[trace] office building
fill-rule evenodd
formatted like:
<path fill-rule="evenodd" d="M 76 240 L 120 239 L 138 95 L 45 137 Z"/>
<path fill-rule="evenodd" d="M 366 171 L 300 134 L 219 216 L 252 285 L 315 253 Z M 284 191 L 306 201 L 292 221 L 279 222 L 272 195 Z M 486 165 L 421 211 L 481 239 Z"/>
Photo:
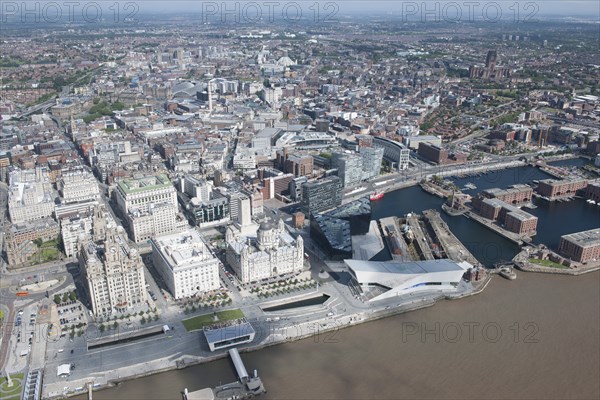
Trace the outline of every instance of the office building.
<path fill-rule="evenodd" d="M 384 148 L 380 147 L 360 147 L 359 151 L 362 159 L 362 168 L 363 172 L 362 179 L 367 180 L 379 176 L 381 170 L 381 166 L 384 154 Z"/>
<path fill-rule="evenodd" d="M 115 194 L 117 205 L 127 224 L 131 240 L 138 244 L 153 237 L 173 233 L 178 230 L 177 221 L 178 210 L 176 190 L 165 175 L 157 175 L 134 179 L 129 179 L 118 182 Z"/>
<path fill-rule="evenodd" d="M 342 188 L 341 179 L 336 176 L 330 176 L 320 180 L 312 182 L 308 182 L 302 185 L 302 198 L 301 205 L 306 215 L 311 215 L 331 209 L 332 209 L 342 204 Z"/>
<path fill-rule="evenodd" d="M 87 293 L 95 316 L 109 316 L 116 313 L 121 314 L 135 307 L 143 306 L 146 301 L 146 293 L 145 280 L 142 260 L 136 249 L 130 247 L 123 228 L 112 223 L 107 223 L 105 217 L 101 220 L 95 215 L 93 225 L 93 233 L 81 242 L 79 254 L 79 264 L 85 280 Z"/>
<path fill-rule="evenodd" d="M 255 282 L 285 274 L 302 272 L 303 266 L 303 239 L 299 235 L 295 240 L 286 229 L 282 219 L 276 224 L 264 220 L 259 226 L 253 225 L 253 229 L 247 233 L 235 226 L 228 227 L 226 234 L 227 249 L 226 254 L 227 261 L 242 283 Z"/>
<path fill-rule="evenodd" d="M 220 285 L 219 274 L 219 261 L 202 239 L 196 230 L 190 229 L 177 234 L 161 236 L 152 239 L 152 252 L 154 266 L 163 279 L 169 291 L 175 299 L 179 299 L 218 289 Z"/>
<path fill-rule="evenodd" d="M 333 153 L 331 161 L 332 167 L 338 170 L 337 174 L 341 181 L 342 187 L 350 187 L 356 185 L 362 181 L 363 171 L 363 162 L 361 156 L 356 154 L 340 153 Z"/>

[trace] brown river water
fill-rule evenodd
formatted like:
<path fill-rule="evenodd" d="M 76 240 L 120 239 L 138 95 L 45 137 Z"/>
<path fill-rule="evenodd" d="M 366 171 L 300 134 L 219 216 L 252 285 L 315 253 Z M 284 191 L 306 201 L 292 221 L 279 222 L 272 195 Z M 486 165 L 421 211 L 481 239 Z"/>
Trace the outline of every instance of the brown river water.
<path fill-rule="evenodd" d="M 441 302 L 432 307 L 344 329 L 336 333 L 275 346 L 241 355 L 250 374 L 256 367 L 268 390 L 262 399 L 598 399 L 600 395 L 600 271 L 578 277 L 549 275 L 518 272 L 518 279 L 510 282 L 496 275 L 482 294 L 459 300 Z M 235 381 L 235 370 L 227 358 L 215 362 L 125 382 L 116 387 L 94 393 L 94 399 L 180 399 L 180 391 L 186 386 L 190 391 Z"/>

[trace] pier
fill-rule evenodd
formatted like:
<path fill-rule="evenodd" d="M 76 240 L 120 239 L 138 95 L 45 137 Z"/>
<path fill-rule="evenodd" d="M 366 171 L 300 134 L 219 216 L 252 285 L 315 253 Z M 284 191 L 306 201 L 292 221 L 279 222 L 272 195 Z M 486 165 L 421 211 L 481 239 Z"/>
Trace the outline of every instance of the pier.
<path fill-rule="evenodd" d="M 435 259 L 430 246 L 427 242 L 418 217 L 416 214 L 409 214 L 406 219 L 407 223 L 410 227 L 413 233 L 415 238 L 414 243 L 416 243 L 419 250 L 424 260 L 431 260 Z"/>
<path fill-rule="evenodd" d="M 267 392 L 255 369 L 253 377 L 250 377 L 236 347 L 229 350 L 229 355 L 235 368 L 239 381 L 219 386 L 213 389 L 209 388 L 202 389 L 192 392 L 188 392 L 187 387 L 181 394 L 183 400 L 206 400 L 247 399 Z"/>

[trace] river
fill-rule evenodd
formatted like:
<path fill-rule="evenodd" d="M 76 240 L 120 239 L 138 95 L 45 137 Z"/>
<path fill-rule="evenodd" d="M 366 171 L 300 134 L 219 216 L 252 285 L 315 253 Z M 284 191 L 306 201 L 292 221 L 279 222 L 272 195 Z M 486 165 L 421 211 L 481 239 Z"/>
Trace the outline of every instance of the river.
<path fill-rule="evenodd" d="M 599 398 L 600 391 L 600 272 L 577 277 L 548 275 L 519 272 L 517 281 L 508 281 L 496 276 L 482 294 L 465 299 L 441 302 L 433 307 L 341 330 L 334 336 L 323 336 L 280 345 L 241 355 L 248 370 L 258 369 L 268 390 L 265 399 L 413 399 L 436 398 L 492 399 L 505 398 L 536 399 Z M 123 383 L 119 387 L 94 393 L 94 399 L 177 399 L 183 387 L 194 390 L 236 380 L 235 372 L 229 360 L 223 360 Z M 538 204 L 538 208 L 530 212 L 540 217 L 536 240 L 555 247 L 561 235 L 600 226 L 600 207 L 593 207 L 580 200 L 568 203 Z M 459 239 L 464 242 L 478 259 L 488 265 L 500 260 L 509 260 L 518 250 L 517 246 L 464 217 L 452 217 L 441 214 Z M 373 219 L 431 208 L 439 209 L 442 200 L 427 194 L 418 186 L 386 194 L 382 200 L 373 204 Z M 547 178 L 545 173 L 530 167 L 521 167 L 480 176 L 455 180 L 458 186 L 473 182 L 479 190 Z"/>

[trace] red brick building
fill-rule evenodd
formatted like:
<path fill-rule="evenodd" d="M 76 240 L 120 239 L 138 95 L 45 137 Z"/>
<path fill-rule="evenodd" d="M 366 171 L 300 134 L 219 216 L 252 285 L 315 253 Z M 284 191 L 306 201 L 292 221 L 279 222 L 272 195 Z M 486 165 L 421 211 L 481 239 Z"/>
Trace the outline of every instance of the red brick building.
<path fill-rule="evenodd" d="M 533 190 L 530 186 L 521 184 L 517 184 L 512 186 L 507 189 L 492 188 L 481 192 L 484 197 L 491 198 L 495 198 L 510 204 L 520 204 L 530 202 L 532 198 L 533 194 Z"/>
<path fill-rule="evenodd" d="M 594 230 L 585 231 L 562 236 L 558 248 L 560 254 L 573 260 L 578 262 L 585 263 L 595 260 L 600 260 L 600 229 L 592 229 Z"/>
<path fill-rule="evenodd" d="M 588 181 L 584 179 L 567 179 L 563 180 L 547 179 L 539 182 L 536 192 L 540 195 L 550 199 L 569 196 L 574 196 L 578 190 L 585 189 L 588 185 Z"/>

